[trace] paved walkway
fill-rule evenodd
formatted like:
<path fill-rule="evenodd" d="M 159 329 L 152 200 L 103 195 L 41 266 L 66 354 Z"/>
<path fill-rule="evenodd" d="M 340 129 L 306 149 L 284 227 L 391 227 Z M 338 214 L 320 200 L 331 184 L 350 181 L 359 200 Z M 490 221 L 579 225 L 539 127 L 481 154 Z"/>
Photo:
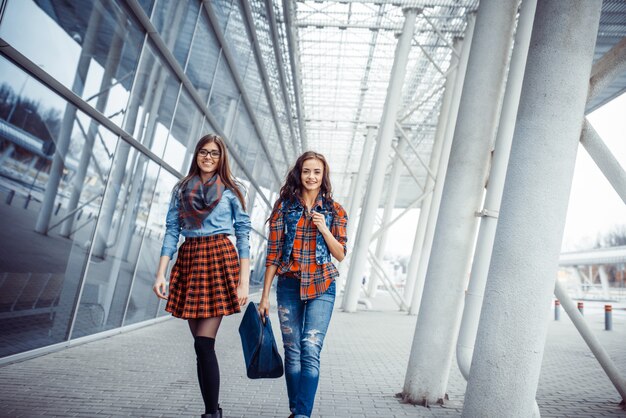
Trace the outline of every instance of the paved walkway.
<path fill-rule="evenodd" d="M 0 368 L 0 416 L 17 417 L 53 416 L 64 417 L 70 416 L 199 417 L 203 405 L 197 387 L 192 339 L 183 321 L 169 320 L 161 323 Z M 465 383 L 454 361 L 449 384 L 449 401 L 444 405 L 427 408 L 400 403 L 393 395 L 401 390 L 408 359 L 416 318 L 394 310 L 384 291 L 380 293 L 372 310 L 351 314 L 335 311 L 322 356 L 321 379 L 313 417 L 438 417 L 461 416 Z M 625 417 L 626 412 L 618 407 L 619 396 L 566 315 L 559 322 L 551 321 L 537 397 L 543 417 Z M 240 342 L 237 330 L 241 315 L 224 319 L 218 338 L 217 348 L 222 378 L 221 403 L 226 417 L 288 417 L 286 390 L 283 379 L 248 380 L 245 376 Z M 614 311 L 614 331 L 604 331 L 602 304 L 585 303 L 585 315 L 596 334 L 622 373 L 626 377 L 626 311 Z M 274 314 L 273 319 L 276 336 L 278 321 Z"/>

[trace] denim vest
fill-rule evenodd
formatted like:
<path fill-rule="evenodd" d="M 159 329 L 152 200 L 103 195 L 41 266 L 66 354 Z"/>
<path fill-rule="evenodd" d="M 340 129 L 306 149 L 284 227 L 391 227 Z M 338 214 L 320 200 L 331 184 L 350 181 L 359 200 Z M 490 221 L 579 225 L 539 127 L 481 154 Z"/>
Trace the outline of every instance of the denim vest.
<path fill-rule="evenodd" d="M 305 209 L 303 205 L 299 202 L 290 201 L 283 204 L 282 208 L 284 228 L 284 239 L 282 251 L 282 262 L 287 263 L 292 253 L 298 220 L 303 216 Z M 316 247 L 315 252 L 316 264 L 321 265 L 331 262 L 330 252 L 326 243 L 321 233 L 317 230 L 316 239 Z M 333 204 L 324 200 L 321 207 L 318 203 L 313 210 L 323 214 L 325 218 L 326 225 L 330 230 L 333 219 Z"/>

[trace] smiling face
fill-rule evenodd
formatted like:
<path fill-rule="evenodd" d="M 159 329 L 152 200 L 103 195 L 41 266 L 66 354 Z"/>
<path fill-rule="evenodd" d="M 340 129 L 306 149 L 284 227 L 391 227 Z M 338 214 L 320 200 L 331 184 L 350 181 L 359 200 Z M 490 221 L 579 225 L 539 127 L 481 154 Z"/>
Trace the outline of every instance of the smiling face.
<path fill-rule="evenodd" d="M 324 174 L 324 164 L 319 159 L 312 158 L 303 162 L 301 173 L 301 183 L 304 190 L 309 192 L 313 192 L 318 193 L 321 187 Z"/>
<path fill-rule="evenodd" d="M 196 161 L 203 181 L 207 180 L 218 170 L 221 156 L 221 150 L 217 143 L 213 142 L 207 142 L 199 149 L 196 157 Z M 217 155 L 213 157 L 211 154 Z"/>

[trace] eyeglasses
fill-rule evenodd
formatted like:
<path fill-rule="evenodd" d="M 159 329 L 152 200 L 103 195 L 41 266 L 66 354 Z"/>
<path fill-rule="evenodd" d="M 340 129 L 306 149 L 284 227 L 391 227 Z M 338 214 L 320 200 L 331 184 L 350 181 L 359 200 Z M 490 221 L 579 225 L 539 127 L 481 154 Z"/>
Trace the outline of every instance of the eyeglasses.
<path fill-rule="evenodd" d="M 210 155 L 211 158 L 219 158 L 221 155 L 220 151 L 214 150 L 209 151 L 205 149 L 202 149 L 198 151 L 198 155 L 202 157 L 206 157 Z"/>

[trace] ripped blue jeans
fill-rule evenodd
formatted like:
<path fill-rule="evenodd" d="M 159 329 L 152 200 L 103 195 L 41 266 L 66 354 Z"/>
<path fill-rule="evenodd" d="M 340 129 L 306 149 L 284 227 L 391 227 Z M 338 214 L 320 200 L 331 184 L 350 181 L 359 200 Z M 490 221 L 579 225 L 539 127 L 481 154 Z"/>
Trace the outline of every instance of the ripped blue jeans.
<path fill-rule="evenodd" d="M 335 298 L 335 282 L 332 283 L 325 293 L 314 299 L 303 302 L 300 298 L 300 280 L 293 278 L 287 278 L 279 276 L 277 286 L 277 307 L 285 354 L 285 375 L 289 400 L 289 406 L 292 413 L 298 418 L 311 416 L 319 379 L 320 359 L 320 354 L 333 310 Z"/>

